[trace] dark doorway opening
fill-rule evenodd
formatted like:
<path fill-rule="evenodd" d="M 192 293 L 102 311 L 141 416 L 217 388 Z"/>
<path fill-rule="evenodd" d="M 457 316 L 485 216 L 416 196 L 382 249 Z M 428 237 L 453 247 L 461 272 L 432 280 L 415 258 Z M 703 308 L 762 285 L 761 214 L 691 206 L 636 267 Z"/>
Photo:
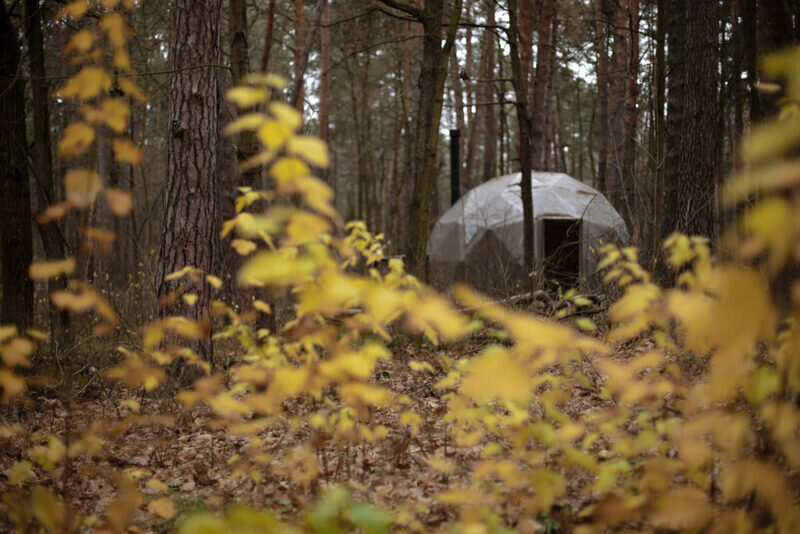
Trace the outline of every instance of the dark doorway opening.
<path fill-rule="evenodd" d="M 557 284 L 563 288 L 574 287 L 578 285 L 580 274 L 580 249 L 581 221 L 574 219 L 544 219 L 544 275 L 545 283 L 549 285 Z"/>

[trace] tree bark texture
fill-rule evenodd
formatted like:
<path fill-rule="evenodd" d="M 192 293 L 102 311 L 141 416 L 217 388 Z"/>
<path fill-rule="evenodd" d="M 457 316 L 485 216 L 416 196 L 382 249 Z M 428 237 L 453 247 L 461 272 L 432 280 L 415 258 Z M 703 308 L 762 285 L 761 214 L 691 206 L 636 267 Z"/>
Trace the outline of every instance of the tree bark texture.
<path fill-rule="evenodd" d="M 32 233 L 30 188 L 27 169 L 27 147 L 24 108 L 24 79 L 22 75 L 20 45 L 16 30 L 12 25 L 4 2 L 0 2 L 0 65 L 0 161 L 3 165 L 0 169 L 0 267 L 2 271 L 2 303 L 0 307 L 0 324 L 15 324 L 22 328 L 33 326 L 33 285 L 28 276 L 28 267 L 32 261 Z"/>
<path fill-rule="evenodd" d="M 248 25 L 246 0 L 229 0 L 229 9 L 230 34 L 231 38 L 230 52 L 232 76 L 234 85 L 241 85 L 244 77 L 250 72 L 250 66 L 247 37 Z M 238 162 L 242 163 L 256 154 L 258 150 L 258 144 L 254 132 L 245 129 L 239 135 L 239 141 L 236 153 Z M 260 189 L 260 179 L 261 173 L 258 167 L 241 173 L 240 185 Z"/>
<path fill-rule="evenodd" d="M 508 36 L 510 45 L 512 76 L 516 99 L 516 105 L 520 138 L 519 149 L 521 176 L 520 184 L 523 209 L 523 253 L 525 270 L 529 275 L 534 269 L 534 217 L 531 182 L 532 164 L 533 160 L 531 156 L 532 136 L 531 113 L 528 108 L 524 68 L 520 46 L 521 36 L 519 29 L 517 0 L 509 0 L 508 6 L 509 14 L 509 29 Z"/>
<path fill-rule="evenodd" d="M 276 0 L 269 0 L 267 11 L 265 38 L 260 63 L 260 72 L 266 73 L 269 66 L 274 30 L 274 25 L 276 6 Z"/>
<path fill-rule="evenodd" d="M 604 21 L 606 11 L 604 3 L 608 0 L 595 0 L 595 23 L 597 60 L 596 67 L 598 112 L 597 123 L 598 154 L 596 186 L 602 192 L 607 193 L 608 149 L 609 106 L 608 87 L 608 59 L 606 25 Z"/>
<path fill-rule="evenodd" d="M 409 221 L 413 221 L 414 228 L 410 230 L 407 245 L 407 252 L 411 273 L 421 279 L 425 279 L 426 251 L 428 239 L 431 201 L 437 174 L 436 161 L 439 139 L 439 129 L 443 104 L 443 94 L 451 51 L 454 43 L 462 6 L 462 0 L 454 0 L 450 13 L 444 44 L 442 44 L 442 31 L 444 19 L 444 0 L 431 0 L 421 9 L 404 6 L 404 10 L 419 20 L 423 27 L 423 48 L 421 68 L 419 78 L 419 97 L 417 111 L 416 141 L 414 155 L 413 190 Z M 383 0 L 388 5 L 397 8 L 400 4 Z"/>
<path fill-rule="evenodd" d="M 480 86 L 480 95 L 479 102 L 485 105 L 481 107 L 483 111 L 482 118 L 483 141 L 484 151 L 482 180 L 487 181 L 497 175 L 497 121 L 494 106 L 490 104 L 494 101 L 495 93 L 495 85 L 493 79 L 495 75 L 495 38 L 493 29 L 487 28 L 484 32 L 481 59 L 481 74 L 482 82 Z M 487 24 L 492 27 L 495 23 L 496 1 L 490 0 L 487 13 Z"/>
<path fill-rule="evenodd" d="M 531 148 L 532 170 L 543 170 L 544 159 L 545 125 L 545 103 L 547 88 L 550 82 L 550 65 L 548 60 L 552 46 L 551 37 L 553 22 L 556 12 L 555 0 L 543 0 L 538 25 L 538 42 L 535 78 L 532 84 L 532 96 L 530 106 L 531 138 Z"/>
<path fill-rule="evenodd" d="M 662 237 L 667 237 L 679 228 L 680 221 L 678 205 L 680 179 L 679 168 L 683 152 L 684 140 L 682 136 L 684 119 L 683 94 L 685 90 L 685 50 L 686 28 L 686 0 L 667 0 L 667 38 L 668 42 L 667 65 L 667 107 L 664 172 L 664 214 L 662 230 Z"/>
<path fill-rule="evenodd" d="M 42 25 L 43 19 L 39 0 L 25 0 L 26 37 L 29 51 L 28 56 L 32 78 L 33 116 L 34 145 L 33 171 L 40 206 L 44 208 L 54 204 L 58 199 L 56 178 L 53 171 L 50 128 L 50 106 L 49 85 L 45 65 Z M 63 258 L 65 253 L 65 244 L 63 235 L 55 221 L 39 226 L 46 258 L 51 261 Z M 69 312 L 60 310 L 50 303 L 49 315 L 51 334 L 51 346 L 54 351 L 68 342 L 66 336 L 69 323 Z M 63 289 L 67 286 L 63 276 L 48 281 L 48 293 Z"/>
<path fill-rule="evenodd" d="M 220 58 L 219 31 L 221 0 L 174 0 L 172 14 L 172 35 L 170 45 L 170 61 L 173 71 L 170 80 L 167 180 L 165 188 L 164 218 L 158 279 L 158 295 L 160 303 L 166 301 L 185 279 L 169 282 L 164 279 L 167 275 L 186 266 L 198 267 L 205 273 L 213 273 L 215 252 L 217 246 L 216 221 L 216 202 L 217 190 L 215 173 L 217 156 L 218 124 L 218 72 L 216 67 L 184 69 L 197 64 L 217 64 Z M 194 306 L 189 306 L 180 298 L 171 306 L 161 307 L 160 316 L 176 314 L 198 320 L 206 320 L 211 291 L 204 276 L 198 279 L 195 289 L 199 298 Z M 190 347 L 207 361 L 213 362 L 211 338 L 207 337 Z"/>
<path fill-rule="evenodd" d="M 641 228 L 638 222 L 639 207 L 637 203 L 637 174 L 636 163 L 638 120 L 637 104 L 639 93 L 639 29 L 639 0 L 628 0 L 627 6 L 628 47 L 627 54 L 623 116 L 624 135 L 621 168 L 621 187 L 624 201 L 622 214 L 632 232 L 633 242 L 638 245 L 641 235 Z"/>
<path fill-rule="evenodd" d="M 303 74 L 301 71 L 301 65 L 303 53 L 305 46 L 305 0 L 294 0 L 294 8 L 295 14 L 293 26 L 294 38 L 294 59 L 293 63 L 294 69 L 294 82 L 293 86 L 294 92 L 291 96 L 294 105 L 302 112 L 304 100 L 304 93 Z"/>
<path fill-rule="evenodd" d="M 674 203 L 669 204 L 670 220 L 674 220 L 674 226 L 668 225 L 667 230 L 676 230 L 692 235 L 700 235 L 714 239 L 715 188 L 717 160 L 718 66 L 718 4 L 714 2 L 691 3 L 691 13 L 686 3 L 683 9 L 672 14 L 677 20 L 670 26 L 679 32 L 682 25 L 685 31 L 682 90 L 673 96 L 681 100 L 679 112 L 682 117 L 679 129 L 668 134 L 673 139 L 676 134 L 681 138 L 680 152 L 671 154 L 670 162 L 677 169 L 666 168 L 670 174 L 669 185 Z"/>

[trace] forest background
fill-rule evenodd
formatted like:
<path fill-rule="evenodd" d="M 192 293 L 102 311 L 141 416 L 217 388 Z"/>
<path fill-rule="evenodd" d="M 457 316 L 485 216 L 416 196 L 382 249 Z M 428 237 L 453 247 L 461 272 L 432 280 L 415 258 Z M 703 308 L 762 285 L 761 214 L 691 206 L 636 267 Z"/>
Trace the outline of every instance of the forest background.
<path fill-rule="evenodd" d="M 318 468 L 331 444 L 362 445 L 363 470 L 367 471 L 366 445 L 387 437 L 371 420 L 372 407 L 391 404 L 366 384 L 376 360 L 384 360 L 362 336 L 367 331 L 392 339 L 385 329 L 404 313 L 406 327 L 435 343 L 468 337 L 472 328 L 442 297 L 427 293 L 415 280 L 425 280 L 424 251 L 430 226 L 449 203 L 445 130 L 460 128 L 462 191 L 502 173 L 534 170 L 564 171 L 604 192 L 624 218 L 638 251 L 607 249 L 608 280 L 624 289 L 624 298 L 611 310 L 609 344 L 645 336 L 658 348 L 644 354 L 669 377 L 649 384 L 688 402 L 677 407 L 640 389 L 620 393 L 625 372 L 640 373 L 638 364 L 623 371 L 609 363 L 597 379 L 571 368 L 575 356 L 606 351 L 604 346 L 548 323 L 542 340 L 533 341 L 519 329 L 523 320 L 461 290 L 456 299 L 517 339 L 511 349 L 483 347 L 473 364 L 454 364 L 439 353 L 436 368 L 414 361 L 411 368 L 446 375 L 436 388 L 458 385 L 446 418 L 460 448 L 497 434 L 513 443 L 521 430 L 508 420 L 501 431 L 462 404 L 500 398 L 512 421 L 541 382 L 513 386 L 509 394 L 497 386 L 505 374 L 478 386 L 470 377 L 503 366 L 536 374 L 546 368 L 525 343 L 553 343 L 556 359 L 547 361 L 582 388 L 605 381 L 596 393 L 617 406 L 603 423 L 624 427 L 637 439 L 598 461 L 567 445 L 587 433 L 580 447 L 589 452 L 600 437 L 558 413 L 566 399 L 541 394 L 545 419 L 525 430 L 546 447 L 562 447 L 568 461 L 598 476 L 595 491 L 608 492 L 615 476 L 651 467 L 659 473 L 650 500 L 638 501 L 627 485 L 623 492 L 604 497 L 582 510 L 600 524 L 641 520 L 641 512 L 655 505 L 655 524 L 698 528 L 710 521 L 720 493 L 761 493 L 779 529 L 790 531 L 796 520 L 793 504 L 775 495 L 784 485 L 716 486 L 715 463 L 698 453 L 699 435 L 681 443 L 691 487 L 663 495 L 666 477 L 681 469 L 659 463 L 604 462 L 615 455 L 630 459 L 654 448 L 668 455 L 670 440 L 678 439 L 666 422 L 670 409 L 690 418 L 713 401 L 735 401 L 740 394 L 761 408 L 769 396 L 792 398 L 796 368 L 779 343 L 771 357 L 750 353 L 778 327 L 766 286 L 749 275 L 712 267 L 705 240 L 672 237 L 665 256 L 660 243 L 675 230 L 705 237 L 712 249 L 748 262 L 765 255 L 774 295 L 784 313 L 796 303 L 790 270 L 794 229 L 781 238 L 772 236 L 784 221 L 795 229 L 788 193 L 759 204 L 737 229 L 736 218 L 762 196 L 754 181 L 780 193 L 794 183 L 795 167 L 769 169 L 773 174 L 754 173 L 767 160 L 791 152 L 796 137 L 793 55 L 769 56 L 796 43 L 800 33 L 797 2 L 781 1 L 394 1 L 330 2 L 3 2 L 0 30 L 5 55 L 0 59 L 0 148 L 6 164 L 0 190 L 3 362 L 9 368 L 31 366 L 32 340 L 50 339 L 50 352 L 34 358 L 32 388 L 56 386 L 38 375 L 57 370 L 60 402 L 70 419 L 85 388 L 71 380 L 98 363 L 72 357 L 94 336 L 111 335 L 124 363 L 112 361 L 104 369 L 127 385 L 116 393 L 100 393 L 129 424 L 173 426 L 167 420 L 137 419 L 145 393 L 166 380 L 156 369 L 177 356 L 218 368 L 235 365 L 230 353 L 214 360 L 208 311 L 221 311 L 211 291 L 223 287 L 232 324 L 216 334 L 235 338 L 263 368 L 239 368 L 240 374 L 224 386 L 218 380 L 195 382 L 195 397 L 178 397 L 189 412 L 199 399 L 229 428 L 246 407 L 273 415 L 281 401 L 309 394 L 317 402 L 325 387 L 342 382 L 344 406 L 308 420 L 320 432 L 282 458 L 273 476 L 284 476 L 303 489 L 291 491 L 291 508 L 305 509 L 304 492 L 317 495 L 320 476 L 328 483 L 328 467 Z M 90 445 L 102 432 L 87 428 L 23 451 L 47 473 L 61 462 L 60 494 L 27 485 L 39 475 L 28 460 L 17 461 L 7 476 L 13 486 L 24 486 L 32 499 L 35 518 L 51 531 L 75 520 L 60 504 L 74 473 L 67 458 L 104 455 Z M 670 330 L 668 317 L 686 324 L 691 317 L 680 314 L 726 303 L 721 317 L 737 321 L 747 298 L 762 305 L 763 319 L 737 338 L 741 346 L 724 343 L 713 323 L 704 337 Z M 779 465 L 795 462 L 791 422 L 770 436 L 786 458 L 773 458 L 774 450 L 752 446 L 752 434 L 736 433 L 732 443 L 747 445 L 733 452 L 723 445 L 728 406 L 709 420 L 724 461 L 743 452 Z M 693 352 L 706 359 L 709 350 L 751 359 L 740 375 L 714 375 L 713 360 L 705 359 L 698 372 L 710 371 L 711 394 L 684 377 L 687 367 L 670 367 L 668 353 Z M 439 492 L 439 503 L 460 508 L 426 524 L 459 518 L 462 525 L 520 526 L 516 511 L 468 511 L 476 496 Z M 534 499 L 522 508 L 551 514 L 555 499 L 568 493 L 548 458 L 532 458 Z M 361 267 L 389 300 L 389 311 L 368 303 L 374 292 L 335 268 L 317 245 L 330 246 L 346 260 L 341 268 Z M 368 316 L 341 323 L 346 327 L 333 338 L 309 341 L 362 297 Z M 506 492 L 519 489 L 505 464 L 483 464 L 468 477 L 499 476 Z M 637 261 L 669 283 L 668 266 L 685 269 L 672 293 L 661 294 Z M 233 394 L 252 395 L 268 384 L 295 377 L 296 384 L 248 405 Z M 365 528 L 351 501 L 336 496 L 336 521 Z M 28 494 L 7 492 L 6 509 L 17 526 L 31 520 L 19 504 Z M 367 270 L 385 251 L 404 255 L 411 278 L 399 263 L 388 262 L 389 273 Z M 362 349 L 367 373 L 336 358 L 348 343 Z M 262 477 L 252 465 L 265 463 L 254 440 L 247 452 L 245 474 L 257 485 Z M 3 400 L 19 397 L 24 387 L 13 373 L 2 369 Z M 789 404 L 764 405 L 760 417 L 775 424 L 777 414 L 794 422 Z M 43 440 L 39 432 L 22 432 L 18 423 L 3 426 L 3 439 Z M 176 514 L 168 496 L 150 502 L 153 515 L 170 520 Z M 113 478 L 123 508 L 135 501 L 124 479 Z M 404 410 L 400 418 L 416 437 L 420 423 Z M 114 529 L 132 517 L 113 510 L 107 518 Z M 287 73 L 288 84 L 275 77 L 248 77 L 250 71 Z M 721 195 L 723 181 L 733 173 L 740 188 Z M 446 462 L 425 460 L 444 476 L 456 468 Z M 330 274 L 332 285 L 310 283 L 304 276 Z M 548 374 L 546 391 L 563 391 L 562 381 Z M 622 411 L 621 406 L 643 404 L 660 412 Z M 568 308 L 586 306 L 586 299 L 570 292 Z M 526 232 L 526 266 L 532 266 L 532 235 Z M 25 415 L 24 404 L 13 405 L 9 421 Z M 371 507 L 367 515 L 383 525 L 387 517 Z M 243 216 L 266 203 L 265 218 Z M 572 322 L 589 333 L 598 326 L 579 319 Z M 288 207 L 275 201 L 280 195 L 297 196 Z M 94 308 L 97 319 L 69 316 Z M 232 248 L 218 238 L 236 230 Z M 259 245 L 273 251 L 246 259 Z M 367 223 L 344 228 L 343 220 L 360 219 Z M 669 511 L 690 510 L 670 523 Z M 342 417 L 360 422 L 341 430 Z M 631 324 L 631 307 L 645 313 Z M 778 57 L 761 68 L 757 57 Z M 118 398 L 140 390 L 141 400 Z M 349 301 L 334 291 L 349 287 Z M 473 432 L 477 420 L 488 434 Z"/>

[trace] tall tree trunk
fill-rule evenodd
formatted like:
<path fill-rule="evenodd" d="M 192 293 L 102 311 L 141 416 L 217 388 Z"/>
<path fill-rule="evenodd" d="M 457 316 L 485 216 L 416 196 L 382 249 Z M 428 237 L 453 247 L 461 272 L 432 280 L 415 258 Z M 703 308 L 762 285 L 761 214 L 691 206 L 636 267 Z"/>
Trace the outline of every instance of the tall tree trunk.
<path fill-rule="evenodd" d="M 329 71 L 331 67 L 330 60 L 331 32 L 328 26 L 329 22 L 329 7 L 328 0 L 318 0 L 322 3 L 320 51 L 321 57 L 320 63 L 321 73 L 319 96 L 319 118 L 318 137 L 328 143 L 328 105 L 329 97 L 330 75 Z"/>
<path fill-rule="evenodd" d="M 609 104 L 608 87 L 608 61 L 606 25 L 604 17 L 606 13 L 605 4 L 606 0 L 595 0 L 595 31 L 597 60 L 596 65 L 598 112 L 597 120 L 598 160 L 597 164 L 596 185 L 599 190 L 605 193 L 607 192 L 608 153 Z"/>
<path fill-rule="evenodd" d="M 556 50 L 558 39 L 558 5 L 554 3 L 551 29 L 547 48 L 540 48 L 540 53 L 545 52 L 544 57 L 539 56 L 538 61 L 542 60 L 546 63 L 547 81 L 545 89 L 543 116 L 544 122 L 544 136 L 543 145 L 544 159 L 541 170 L 556 171 L 558 166 L 558 159 L 556 143 L 557 113 L 557 108 L 554 104 L 555 96 L 555 89 L 557 82 L 556 57 Z"/>
<path fill-rule="evenodd" d="M 43 19 L 39 0 L 25 0 L 26 36 L 29 50 L 28 57 L 32 78 L 31 82 L 33 101 L 39 104 L 33 106 L 34 146 L 34 161 L 33 170 L 40 206 L 44 208 L 54 204 L 58 198 L 56 178 L 53 171 L 50 128 L 50 103 L 49 88 L 45 66 L 42 26 Z M 65 244 L 63 235 L 54 221 L 39 226 L 46 258 L 52 262 L 65 256 Z M 60 310 L 51 303 L 49 314 L 52 350 L 57 351 L 68 343 L 67 332 L 69 325 L 69 313 L 65 310 Z M 64 277 L 48 280 L 48 293 L 63 289 L 67 286 Z"/>
<path fill-rule="evenodd" d="M 630 213 L 626 208 L 625 182 L 631 178 L 625 175 L 624 161 L 625 155 L 626 133 L 624 121 L 628 63 L 630 44 L 627 15 L 629 0 L 621 0 L 617 2 L 612 2 L 613 8 L 609 15 L 613 27 L 612 38 L 612 50 L 610 62 L 609 85 L 609 170 L 607 176 L 607 195 L 609 200 L 614 207 L 623 217 L 629 232 L 633 231 Z"/>
<path fill-rule="evenodd" d="M 164 219 L 157 286 L 159 302 L 168 302 L 179 286 L 178 281 L 166 281 L 167 275 L 189 265 L 206 273 L 213 272 L 215 251 L 217 246 L 216 219 L 217 190 L 215 172 L 217 159 L 218 119 L 218 71 L 216 67 L 186 68 L 197 64 L 214 65 L 220 61 L 219 28 L 221 0 L 174 0 L 172 12 L 172 35 L 170 43 L 170 65 L 173 72 L 170 76 L 167 179 L 164 198 Z M 194 306 L 189 306 L 181 299 L 161 308 L 160 315 L 177 314 L 193 319 L 207 321 L 211 290 L 203 275 L 196 280 L 195 288 L 199 298 Z M 214 363 L 210 336 L 190 345 L 204 360 Z"/>
<path fill-rule="evenodd" d="M 523 251 L 525 272 L 530 275 L 534 269 L 534 218 L 531 175 L 533 158 L 531 154 L 532 140 L 531 113 L 528 108 L 528 101 L 526 88 L 524 66 L 522 60 L 520 48 L 522 39 L 519 29 L 517 0 L 509 0 L 508 4 L 509 18 L 509 26 L 508 37 L 510 45 L 512 76 L 516 99 L 516 105 L 520 137 L 519 149 L 521 174 L 520 186 L 523 209 Z"/>
<path fill-rule="evenodd" d="M 295 91 L 292 97 L 296 107 L 302 112 L 304 101 L 304 87 L 303 78 L 304 72 L 301 71 L 301 64 L 303 52 L 305 45 L 305 0 L 294 0 L 294 8 L 295 14 L 293 26 L 294 40 L 294 56 L 293 65 L 295 86 Z"/>
<path fill-rule="evenodd" d="M 265 38 L 260 63 L 260 72 L 266 73 L 269 67 L 269 61 L 271 52 L 274 30 L 274 25 L 276 6 L 276 0 L 269 0 L 267 11 Z"/>
<path fill-rule="evenodd" d="M 666 62 L 667 0 L 658 0 L 657 5 L 655 78 L 654 82 L 655 88 L 655 166 L 654 173 L 655 181 L 653 195 L 653 218 L 652 237 L 649 241 L 651 253 L 651 266 L 657 265 L 655 259 L 659 256 L 660 244 L 663 234 L 662 228 L 664 220 L 664 196 L 666 120 L 666 83 L 667 67 Z"/>
<path fill-rule="evenodd" d="M 714 2 L 692 3 L 691 13 L 685 7 L 672 14 L 676 20 L 669 27 L 679 32 L 682 25 L 685 30 L 683 80 L 682 90 L 673 96 L 681 100 L 681 127 L 677 133 L 682 140 L 680 152 L 677 156 L 677 175 L 671 177 L 670 189 L 674 188 L 675 203 L 669 205 L 676 223 L 673 228 L 688 234 L 705 236 L 714 239 L 715 188 L 717 157 L 717 89 L 719 77 L 718 70 L 718 4 Z M 670 137 L 677 132 L 669 132 Z"/>
<path fill-rule="evenodd" d="M 0 48 L 3 52 L 0 57 L 0 157 L 3 166 L 0 170 L 0 266 L 2 270 L 2 303 L 0 307 L 0 324 L 15 324 L 23 328 L 33 326 L 33 285 L 28 276 L 28 267 L 32 261 L 32 229 L 30 187 L 27 169 L 27 148 L 25 120 L 24 80 L 21 75 L 21 63 L 20 44 L 4 2 L 0 2 Z"/>
<path fill-rule="evenodd" d="M 633 232 L 633 243 L 640 243 L 641 227 L 637 224 L 639 209 L 636 192 L 637 188 L 636 153 L 638 117 L 637 104 L 639 89 L 638 75 L 639 71 L 639 0 L 628 0 L 627 20 L 628 32 L 628 48 L 623 115 L 624 137 L 621 171 L 621 182 L 624 202 L 623 209 L 623 215 L 629 227 Z"/>
<path fill-rule="evenodd" d="M 234 86 L 242 84 L 244 78 L 250 71 L 250 66 L 247 35 L 248 30 L 247 7 L 246 0 L 229 0 L 229 17 L 231 42 L 230 47 L 231 69 Z M 257 139 L 252 131 L 246 130 L 240 133 L 236 154 L 237 160 L 240 164 L 255 155 L 258 150 Z M 257 167 L 243 172 L 240 181 L 241 185 L 259 189 L 261 172 Z"/>
<path fill-rule="evenodd" d="M 748 112 L 750 125 L 754 123 L 760 119 L 761 113 L 759 102 L 759 95 L 757 90 L 758 72 L 758 59 L 760 52 L 758 49 L 757 28 L 757 0 L 742 0 L 742 25 L 744 56 L 744 68 L 747 72 L 748 102 Z"/>
<path fill-rule="evenodd" d="M 662 237 L 666 237 L 680 228 L 679 206 L 678 202 L 680 181 L 680 161 L 684 156 L 683 151 L 684 141 L 683 136 L 684 111 L 683 94 L 685 90 L 686 0 L 667 0 L 667 25 L 668 43 L 667 66 L 668 84 L 664 172 L 664 192 Z"/>
<path fill-rule="evenodd" d="M 437 174 L 436 161 L 439 139 L 439 131 L 443 102 L 443 94 L 451 51 L 454 43 L 462 8 L 462 0 L 453 0 L 444 41 L 442 45 L 445 0 L 429 0 L 422 10 L 393 0 L 381 0 L 384 4 L 405 12 L 421 22 L 423 27 L 423 48 L 421 69 L 419 79 L 419 97 L 417 111 L 416 143 L 414 153 L 413 191 L 409 219 L 415 225 L 409 232 L 407 251 L 411 273 L 421 279 L 426 279 L 426 251 L 428 238 L 431 201 Z"/>
<path fill-rule="evenodd" d="M 308 31 L 308 34 L 301 38 L 296 37 L 295 42 L 296 45 L 301 45 L 301 49 L 295 53 L 295 78 L 293 86 L 291 90 L 292 105 L 302 112 L 304 101 L 304 77 L 307 69 L 311 48 L 315 42 L 317 33 L 321 24 L 323 8 L 326 4 L 322 2 L 318 2 L 315 9 L 311 26 Z M 303 3 L 304 0 L 295 0 L 296 6 Z M 304 16 L 300 22 L 300 26 L 304 26 Z M 301 7 L 299 13 L 303 12 Z"/>
<path fill-rule="evenodd" d="M 487 181 L 498 174 L 497 163 L 497 120 L 493 103 L 495 96 L 495 83 L 493 79 L 495 75 L 495 37 L 493 28 L 487 28 L 484 32 L 481 59 L 481 74 L 482 82 L 480 86 L 481 91 L 479 100 L 482 104 L 482 123 L 484 154 L 483 163 L 483 181 Z M 487 26 L 495 26 L 496 0 L 488 0 Z"/>
<path fill-rule="evenodd" d="M 550 67 L 548 59 L 550 57 L 552 44 L 551 39 L 552 26 L 556 11 L 555 0 L 543 0 L 540 18 L 538 22 L 538 31 L 537 66 L 532 91 L 532 97 L 530 107 L 531 137 L 531 154 L 533 171 L 543 169 L 545 133 L 545 101 L 547 88 L 550 82 Z"/>

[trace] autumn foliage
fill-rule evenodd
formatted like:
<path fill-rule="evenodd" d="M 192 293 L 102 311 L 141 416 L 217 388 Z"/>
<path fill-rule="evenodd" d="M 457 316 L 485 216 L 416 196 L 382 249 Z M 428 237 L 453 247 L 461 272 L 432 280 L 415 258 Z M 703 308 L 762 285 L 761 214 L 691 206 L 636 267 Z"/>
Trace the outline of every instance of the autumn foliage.
<path fill-rule="evenodd" d="M 215 299 L 203 320 L 172 317 L 141 325 L 141 344 L 134 349 L 118 346 L 118 359 L 103 378 L 124 384 L 121 410 L 107 420 L 86 421 L 67 433 L 33 436 L 12 419 L 13 408 L 27 405 L 26 367 L 44 334 L 0 326 L 2 414 L 0 440 L 27 439 L 24 455 L 6 471 L 1 521 L 19 531 L 138 531 L 149 528 L 176 529 L 181 532 L 369 532 L 445 530 L 457 532 L 654 530 L 735 532 L 800 530 L 796 475 L 800 464 L 798 392 L 800 387 L 800 285 L 785 276 L 800 260 L 800 162 L 795 158 L 800 139 L 800 74 L 797 50 L 765 60 L 771 78 L 785 80 L 785 111 L 778 120 L 755 129 L 747 144 L 745 171 L 732 178 L 725 192 L 730 206 L 757 199 L 729 232 L 727 260 L 713 258 L 705 239 L 674 235 L 664 245 L 676 278 L 674 287 L 662 288 L 636 263 L 636 250 L 607 247 L 601 269 L 621 294 L 604 319 L 552 320 L 490 301 L 466 287 L 455 288 L 450 298 L 420 284 L 398 259 L 384 260 L 382 240 L 358 222 L 344 224 L 334 210 L 332 189 L 313 174 L 329 165 L 328 149 L 319 139 L 299 134 L 303 117 L 279 98 L 285 82 L 276 76 L 253 75 L 226 96 L 247 113 L 228 126 L 228 133 L 254 131 L 263 149 L 243 166 L 268 169 L 270 190 L 240 189 L 236 216 L 225 224 L 221 234 L 244 260 L 235 280 L 244 288 L 281 290 L 292 296 L 295 318 L 276 333 L 256 326 L 260 315 L 273 313 L 269 303 L 257 296 L 245 311 Z M 141 468 L 118 467 L 108 462 L 104 444 L 138 428 L 191 426 L 195 415 L 204 414 L 206 427 L 244 439 L 240 452 L 223 460 L 231 479 L 280 479 L 296 497 L 292 514 L 230 505 L 224 513 L 182 513 L 172 496 L 173 488 Z M 57 152 L 69 162 L 78 160 L 102 135 L 111 140 L 116 160 L 135 165 L 141 160 L 141 150 L 122 136 L 130 111 L 125 100 L 108 95 L 112 88 L 143 101 L 123 45 L 130 33 L 124 20 L 131 3 L 106 2 L 107 12 L 96 26 L 78 31 L 65 50 L 78 72 L 59 89 L 59 96 L 79 102 L 77 120 L 66 128 Z M 447 520 L 431 526 L 421 519 L 429 511 L 415 502 L 370 502 L 371 489 L 343 474 L 355 457 L 394 442 L 424 438 L 426 426 L 442 430 L 446 441 L 419 460 L 441 480 L 434 498 Z M 87 283 L 72 277 L 84 256 L 30 265 L 33 280 L 67 276 L 69 289 L 50 295 L 54 304 L 92 323 L 96 337 L 112 335 L 120 321 L 110 304 Z M 54 221 L 74 212 L 78 218 L 101 201 L 119 218 L 131 212 L 130 194 L 105 187 L 96 171 L 78 166 L 64 176 L 65 199 L 40 217 Z M 414 374 L 429 376 L 444 407 L 432 420 L 420 412 L 420 400 L 395 390 L 379 373 L 401 341 L 439 349 L 437 358 L 402 361 Z M 103 477 L 117 488 L 102 516 L 83 515 L 63 490 L 64 478 Z M 207 336 L 235 346 L 236 360 L 229 369 L 215 369 L 192 352 L 188 342 Z M 198 298 L 192 286 L 202 279 L 221 289 L 222 278 L 188 266 L 170 276 L 185 282 L 172 297 L 193 305 Z M 204 376 L 177 393 L 168 378 L 177 360 L 200 367 Z M 144 393 L 175 399 L 180 413 L 140 413 Z M 87 255 L 114 241 L 109 230 L 83 226 Z M 493 340 L 471 358 L 455 358 L 457 344 L 488 332 Z M 263 434 L 272 430 L 292 435 L 291 447 L 265 448 Z M 74 1 L 62 14 L 80 21 L 86 3 Z M 787 307 L 776 306 L 775 292 L 790 291 Z M 572 292 L 572 305 L 578 309 L 592 303 Z"/>

